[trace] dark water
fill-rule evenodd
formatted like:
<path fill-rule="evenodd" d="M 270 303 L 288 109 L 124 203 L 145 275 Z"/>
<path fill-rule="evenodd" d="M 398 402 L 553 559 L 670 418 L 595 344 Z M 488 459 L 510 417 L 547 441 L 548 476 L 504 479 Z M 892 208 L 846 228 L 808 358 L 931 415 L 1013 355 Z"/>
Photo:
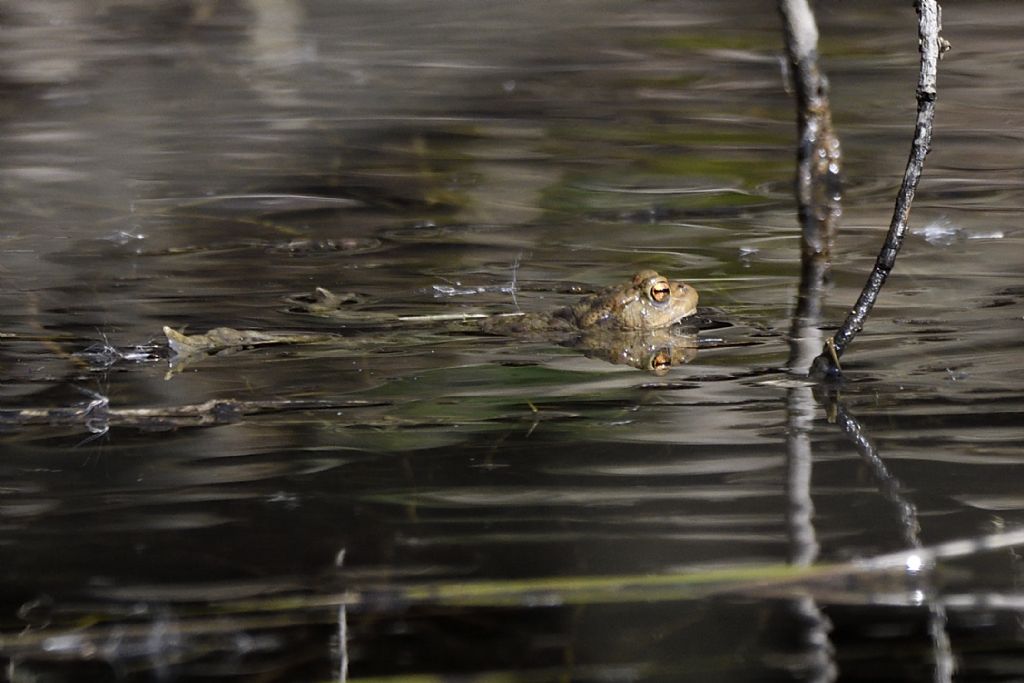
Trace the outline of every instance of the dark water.
<path fill-rule="evenodd" d="M 1017 532 L 1024 519 L 1024 417 L 1021 81 L 1023 12 L 1014 2 L 947 3 L 944 22 L 953 50 L 941 64 L 938 127 L 904 252 L 867 328 L 844 359 L 848 382 L 830 399 L 785 373 L 800 267 L 792 182 L 794 127 L 773 3 L 583 2 L 90 2 L 0 3 L 0 214 L 2 455 L 0 494 L 0 648 L 10 680 L 492 680 L 496 681 L 785 680 L 952 680 L 1018 680 L 1024 676 L 1024 598 Z M 821 3 L 822 47 L 846 157 L 844 215 L 822 319 L 826 330 L 841 320 L 875 257 L 908 148 L 917 62 L 912 6 L 859 2 Z M 548 343 L 478 336 L 446 321 L 397 321 L 397 317 L 546 310 L 645 267 L 685 278 L 732 326 L 704 332 L 696 358 L 660 377 Z M 163 325 L 200 332 L 216 326 L 338 334 L 330 343 L 250 349 L 169 367 Z M 359 295 L 340 317 L 309 316 L 286 301 L 319 287 Z M 913 572 L 862 563 L 891 552 L 936 545 L 947 558 Z M 991 549 L 941 544 L 985 538 Z"/>

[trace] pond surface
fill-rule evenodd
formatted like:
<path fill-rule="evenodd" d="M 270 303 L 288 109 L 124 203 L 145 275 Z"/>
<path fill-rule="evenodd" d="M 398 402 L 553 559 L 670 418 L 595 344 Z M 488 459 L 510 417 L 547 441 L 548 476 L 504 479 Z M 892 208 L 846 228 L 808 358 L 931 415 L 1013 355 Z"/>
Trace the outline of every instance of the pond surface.
<path fill-rule="evenodd" d="M 940 65 L 937 129 L 903 253 L 866 329 L 843 358 L 847 382 L 827 396 L 786 371 L 800 271 L 793 175 L 795 122 L 780 63 L 781 37 L 773 2 L 356 2 L 273 0 L 167 2 L 0 2 L 0 273 L 0 402 L 0 651 L 12 680 L 396 680 L 411 681 L 1004 680 L 1024 678 L 1024 576 L 1018 531 L 1024 520 L 1024 230 L 1021 8 L 1012 2 L 948 3 L 944 31 L 954 48 Z M 857 0 L 821 6 L 822 50 L 846 161 L 843 212 L 819 338 L 841 321 L 875 259 L 909 147 L 917 64 L 913 8 Z M 688 281 L 720 323 L 700 332 L 695 356 L 659 375 L 612 363 L 547 340 L 482 335 L 450 317 L 550 310 L 648 267 Z M 200 333 L 215 327 L 331 335 L 318 343 L 268 346 L 173 360 L 162 327 Z M 294 305 L 319 287 L 348 295 L 335 313 L 315 314 Z"/>

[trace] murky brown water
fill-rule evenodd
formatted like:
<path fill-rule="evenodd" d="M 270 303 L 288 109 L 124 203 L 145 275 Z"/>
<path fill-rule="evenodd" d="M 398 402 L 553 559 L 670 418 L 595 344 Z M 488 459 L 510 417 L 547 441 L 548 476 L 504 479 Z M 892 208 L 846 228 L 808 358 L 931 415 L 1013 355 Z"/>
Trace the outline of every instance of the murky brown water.
<path fill-rule="evenodd" d="M 1023 11 L 1013 2 L 948 3 L 944 22 L 954 49 L 941 64 L 938 127 L 904 252 L 865 332 L 851 348 L 837 406 L 784 373 L 800 270 L 792 187 L 794 122 L 780 67 L 780 34 L 772 3 L 440 3 L 255 0 L 232 2 L 0 2 L 0 218 L 1 328 L 0 651 L 14 680 L 194 679 L 291 680 L 602 680 L 940 680 L 1008 680 L 1024 676 L 1024 600 L 1018 547 L 971 551 L 922 573 L 859 571 L 810 582 L 800 570 L 962 539 L 1004 539 L 1024 522 L 1024 362 L 1021 67 Z M 823 321 L 834 326 L 854 299 L 878 249 L 909 144 L 916 66 L 913 8 L 856 1 L 821 6 L 823 49 L 847 163 L 844 215 Z M 703 331 L 697 358 L 659 377 L 552 344 L 485 337 L 447 321 L 397 321 L 397 317 L 544 310 L 626 277 L 643 266 L 686 278 L 732 326 Z M 213 327 L 334 333 L 327 343 L 248 349 L 169 367 L 163 325 L 200 332 Z M 358 295 L 341 316 L 311 316 L 286 301 L 319 287 Z M 862 456 L 852 431 L 876 449 Z"/>

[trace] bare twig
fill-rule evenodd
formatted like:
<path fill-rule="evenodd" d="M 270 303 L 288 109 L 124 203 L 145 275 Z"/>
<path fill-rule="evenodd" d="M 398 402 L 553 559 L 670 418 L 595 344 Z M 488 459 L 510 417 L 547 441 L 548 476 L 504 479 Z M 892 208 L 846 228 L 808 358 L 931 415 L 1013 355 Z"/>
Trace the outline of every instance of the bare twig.
<path fill-rule="evenodd" d="M 919 32 L 920 70 L 917 91 L 917 116 L 913 143 L 887 236 L 870 276 L 855 304 L 842 325 L 826 343 L 822 352 L 814 361 L 812 373 L 836 377 L 840 372 L 838 360 L 855 336 L 863 329 L 864 323 L 892 269 L 906 233 L 911 206 L 931 141 L 936 95 L 937 64 L 940 56 L 948 47 L 948 43 L 940 37 L 941 23 L 941 9 L 936 0 L 916 0 L 915 4 L 919 19 Z"/>

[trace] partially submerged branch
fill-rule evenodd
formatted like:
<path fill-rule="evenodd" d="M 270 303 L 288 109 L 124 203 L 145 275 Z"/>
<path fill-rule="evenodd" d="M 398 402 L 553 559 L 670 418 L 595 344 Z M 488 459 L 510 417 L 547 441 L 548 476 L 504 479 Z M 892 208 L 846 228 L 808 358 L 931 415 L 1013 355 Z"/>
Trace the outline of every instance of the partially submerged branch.
<path fill-rule="evenodd" d="M 948 43 L 940 37 L 941 23 L 941 10 L 936 0 L 917 0 L 920 64 L 919 80 L 917 90 L 917 116 L 913 143 L 887 236 L 869 278 L 856 302 L 841 326 L 827 342 L 821 354 L 815 359 L 812 373 L 833 377 L 840 373 L 839 359 L 847 347 L 862 329 L 880 291 L 893 267 L 907 230 L 910 210 L 926 157 L 930 148 L 936 97 L 937 64 L 941 54 L 948 48 Z"/>
<path fill-rule="evenodd" d="M 779 0 L 778 4 L 783 23 L 789 69 L 796 98 L 799 141 L 797 152 L 798 163 L 796 188 L 802 234 L 802 257 L 806 268 L 808 260 L 817 259 L 827 263 L 830 254 L 836 219 L 839 215 L 840 175 L 841 154 L 839 141 L 832 126 L 827 80 L 818 63 L 818 32 L 813 13 L 806 0 Z"/>

